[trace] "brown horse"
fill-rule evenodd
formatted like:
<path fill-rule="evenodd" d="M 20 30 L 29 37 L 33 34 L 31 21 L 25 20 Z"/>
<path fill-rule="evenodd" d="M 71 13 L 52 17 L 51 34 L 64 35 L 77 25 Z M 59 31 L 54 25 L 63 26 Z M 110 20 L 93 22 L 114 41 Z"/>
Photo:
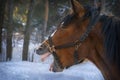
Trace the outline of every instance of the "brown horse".
<path fill-rule="evenodd" d="M 58 72 L 56 71 L 61 71 L 65 68 L 69 68 L 68 67 L 81 62 L 85 59 L 87 59 L 93 62 L 101 71 L 105 79 L 106 80 L 120 80 L 120 21 L 118 18 L 111 16 L 104 15 L 100 15 L 100 9 L 98 6 L 97 8 L 88 6 L 82 6 L 79 2 L 75 0 L 71 0 L 73 12 L 66 16 L 63 20 L 59 25 L 57 29 L 52 36 L 51 36 L 46 40 L 43 42 L 39 48 L 40 51 L 39 52 L 40 54 L 48 49 L 54 57 L 53 67 L 53 71 Z"/>

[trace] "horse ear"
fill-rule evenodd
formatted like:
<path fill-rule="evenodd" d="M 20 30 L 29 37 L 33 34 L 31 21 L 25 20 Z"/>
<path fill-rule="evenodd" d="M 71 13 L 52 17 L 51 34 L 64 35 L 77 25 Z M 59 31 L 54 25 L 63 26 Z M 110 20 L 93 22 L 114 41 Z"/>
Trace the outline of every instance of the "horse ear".
<path fill-rule="evenodd" d="M 71 0 L 72 7 L 73 13 L 77 14 L 80 18 L 81 17 L 84 16 L 85 12 L 85 11 L 84 7 L 80 4 L 81 3 L 76 0 Z"/>

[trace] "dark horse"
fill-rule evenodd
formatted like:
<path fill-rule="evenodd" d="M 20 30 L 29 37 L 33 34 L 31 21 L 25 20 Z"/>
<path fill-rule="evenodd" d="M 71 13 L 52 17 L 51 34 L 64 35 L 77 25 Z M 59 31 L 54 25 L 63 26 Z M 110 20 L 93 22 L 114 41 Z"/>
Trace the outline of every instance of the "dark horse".
<path fill-rule="evenodd" d="M 58 72 L 56 71 L 61 71 L 65 68 L 67 68 L 75 64 L 77 64 L 81 62 L 85 59 L 87 59 L 93 62 L 101 71 L 105 79 L 106 80 L 120 80 L 120 20 L 114 16 L 100 15 L 100 8 L 98 7 L 82 6 L 79 2 L 75 0 L 71 0 L 73 12 L 66 16 L 63 20 L 59 25 L 57 29 L 52 36 L 51 36 L 46 40 L 43 42 L 39 48 L 39 53 L 48 49 L 54 57 L 53 67 L 53 71 Z"/>

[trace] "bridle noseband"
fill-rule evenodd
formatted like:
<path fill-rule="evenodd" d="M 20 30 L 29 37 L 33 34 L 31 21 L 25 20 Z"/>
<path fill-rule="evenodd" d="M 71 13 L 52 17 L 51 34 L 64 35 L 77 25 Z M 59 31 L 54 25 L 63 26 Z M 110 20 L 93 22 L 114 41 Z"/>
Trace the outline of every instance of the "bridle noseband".
<path fill-rule="evenodd" d="M 78 54 L 79 56 L 78 51 L 79 48 L 88 36 L 89 34 L 92 30 L 98 21 L 99 21 L 100 17 L 100 11 L 97 11 L 97 14 L 96 11 L 92 11 L 94 12 L 90 15 L 92 15 L 90 18 L 90 22 L 87 27 L 87 30 L 82 34 L 83 35 L 79 37 L 81 38 L 73 42 L 61 45 L 55 46 L 52 40 L 52 37 L 50 36 L 49 35 L 48 42 L 45 43 L 45 44 L 49 50 L 53 55 L 59 67 L 62 69 L 64 68 L 57 54 L 56 55 L 56 50 L 61 49 L 73 47 L 75 48 L 74 55 L 73 54 L 74 58 L 74 64 L 77 64 L 81 62 L 82 60 L 83 62 L 83 59 L 79 60 L 78 57 L 79 59 Z M 67 69 L 69 66 L 66 66 Z"/>

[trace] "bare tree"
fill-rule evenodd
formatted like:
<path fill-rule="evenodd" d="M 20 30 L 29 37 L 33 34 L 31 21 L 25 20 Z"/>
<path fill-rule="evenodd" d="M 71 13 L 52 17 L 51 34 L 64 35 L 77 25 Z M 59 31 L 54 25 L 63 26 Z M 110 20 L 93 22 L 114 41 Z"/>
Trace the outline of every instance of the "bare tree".
<path fill-rule="evenodd" d="M 6 53 L 7 51 L 6 56 L 6 60 L 11 60 L 12 58 L 12 39 L 13 25 L 13 0 L 8 0 L 8 7 L 7 5 L 8 11 L 8 20 L 7 33 L 7 41 L 6 39 L 7 43 L 7 45 L 6 48 L 7 49 Z"/>
<path fill-rule="evenodd" d="M 0 0 L 0 55 L 2 52 L 2 31 L 4 19 L 5 8 L 6 0 Z"/>
<path fill-rule="evenodd" d="M 41 40 L 43 41 L 46 34 L 47 26 L 48 20 L 49 8 L 49 1 L 47 0 L 45 0 L 45 14 L 44 21 L 45 19 L 44 24 L 44 26 L 42 35 L 42 39 Z"/>
<path fill-rule="evenodd" d="M 22 55 L 22 59 L 23 61 L 27 61 L 28 59 L 28 53 L 30 40 L 30 34 L 32 29 L 31 28 L 31 24 L 30 26 L 31 23 L 32 13 L 34 5 L 34 0 L 30 0 L 30 3 L 28 11 L 27 19 L 27 23 L 25 28 L 24 39 L 23 50 Z"/>

